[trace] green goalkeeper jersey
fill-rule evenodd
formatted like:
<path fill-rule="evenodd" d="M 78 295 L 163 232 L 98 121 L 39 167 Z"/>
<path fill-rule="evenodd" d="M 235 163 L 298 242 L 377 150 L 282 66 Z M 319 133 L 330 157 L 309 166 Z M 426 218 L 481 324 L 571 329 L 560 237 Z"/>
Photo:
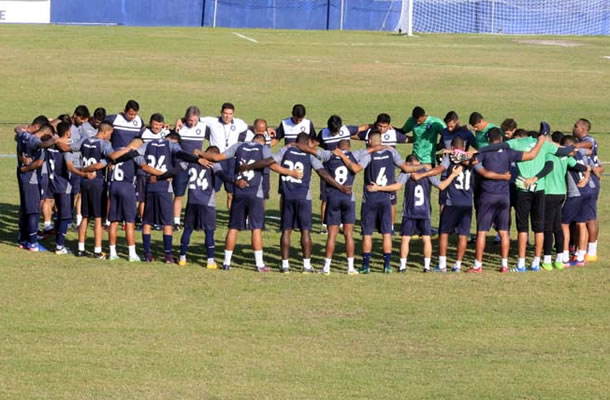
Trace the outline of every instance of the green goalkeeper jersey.
<path fill-rule="evenodd" d="M 491 123 L 488 123 L 486 127 L 483 130 L 479 131 L 475 131 L 475 135 L 477 147 L 479 149 L 488 145 L 488 141 L 487 134 L 490 129 L 494 128 L 498 128 L 497 126 Z"/>
<path fill-rule="evenodd" d="M 414 139 L 413 152 L 422 164 L 433 164 L 434 162 L 438 137 L 446 126 L 442 120 L 433 116 L 428 116 L 424 122 L 418 125 L 412 116 L 405 123 L 402 129 L 405 134 L 413 130 Z"/>
<path fill-rule="evenodd" d="M 547 154 L 554 155 L 559 148 L 548 142 L 544 142 L 537 156 L 533 160 L 517 162 L 517 166 L 520 176 L 524 178 L 531 178 L 537 175 L 544 167 Z M 507 143 L 512 150 L 527 152 L 531 150 L 536 146 L 537 140 L 531 137 L 526 137 L 509 140 Z M 537 180 L 535 191 L 545 190 L 545 178 Z"/>
<path fill-rule="evenodd" d="M 545 178 L 545 194 L 552 195 L 565 195 L 567 191 L 566 178 L 567 168 L 576 166 L 577 162 L 573 157 L 558 157 L 553 154 L 546 154 L 546 161 L 550 161 L 553 162 L 553 169 Z"/>

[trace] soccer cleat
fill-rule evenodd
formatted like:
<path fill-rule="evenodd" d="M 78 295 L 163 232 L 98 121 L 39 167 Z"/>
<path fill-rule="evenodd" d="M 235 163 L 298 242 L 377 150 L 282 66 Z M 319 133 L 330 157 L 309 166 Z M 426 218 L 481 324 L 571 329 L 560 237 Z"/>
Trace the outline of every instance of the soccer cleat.
<path fill-rule="evenodd" d="M 585 259 L 587 263 L 588 262 L 596 262 L 598 261 L 598 257 L 597 255 L 593 256 L 591 256 L 587 254 Z"/>
<path fill-rule="evenodd" d="M 580 261 L 578 260 L 574 260 L 570 262 L 570 267 L 580 267 L 585 266 L 585 262 L 584 260 Z"/>
<path fill-rule="evenodd" d="M 94 258 L 100 260 L 104 260 L 108 257 L 107 256 L 105 253 L 101 252 L 99 253 L 94 253 Z"/>
<path fill-rule="evenodd" d="M 86 252 L 84 251 L 80 251 L 80 250 L 74 255 L 77 257 L 84 257 L 86 256 Z"/>
<path fill-rule="evenodd" d="M 459 267 L 454 266 L 451 271 L 454 272 L 460 272 L 461 270 L 461 268 Z"/>
<path fill-rule="evenodd" d="M 392 272 L 392 267 L 388 266 L 389 267 L 384 267 L 384 273 L 387 274 L 391 274 Z"/>
<path fill-rule="evenodd" d="M 549 263 L 544 263 L 540 266 L 546 271 L 552 271 L 553 269 L 553 264 Z"/>
<path fill-rule="evenodd" d="M 444 268 L 437 267 L 433 270 L 436 272 L 442 273 L 446 273 L 447 272 L 447 268 L 446 267 Z"/>
<path fill-rule="evenodd" d="M 540 266 L 538 265 L 531 265 L 530 267 L 530 271 L 536 272 L 540 271 Z"/>
<path fill-rule="evenodd" d="M 368 266 L 362 266 L 360 269 L 359 273 L 362 274 L 369 274 L 370 272 L 370 267 Z"/>
<path fill-rule="evenodd" d="M 347 271 L 347 274 L 351 276 L 355 275 L 359 275 L 359 274 L 358 270 L 354 269 L 352 269 Z"/>
<path fill-rule="evenodd" d="M 469 273 L 482 273 L 482 267 L 476 268 L 474 266 L 469 268 L 464 272 Z"/>
<path fill-rule="evenodd" d="M 407 272 L 407 268 L 405 267 L 403 268 L 399 268 L 399 271 L 397 272 L 401 273 L 405 273 Z"/>
<path fill-rule="evenodd" d="M 109 260 L 110 261 L 115 261 L 120 259 L 118 255 L 110 255 Z"/>
<path fill-rule="evenodd" d="M 271 268 L 266 265 L 264 265 L 264 266 L 256 268 L 257 272 L 265 273 L 266 272 L 270 272 L 271 270 Z"/>
<path fill-rule="evenodd" d="M 179 223 L 175 223 L 173 227 L 174 232 L 180 232 L 182 229 L 182 225 Z"/>
<path fill-rule="evenodd" d="M 216 263 L 217 262 L 208 262 L 206 265 L 206 269 L 213 270 L 219 269 Z M 186 265 L 186 260 L 185 263 Z"/>
<path fill-rule="evenodd" d="M 430 272 L 430 268 L 428 267 L 429 268 L 424 267 L 422 270 L 423 273 L 427 273 Z"/>
<path fill-rule="evenodd" d="M 179 266 L 186 266 L 187 264 L 187 263 L 186 259 L 180 259 L 178 263 Z"/>
<path fill-rule="evenodd" d="M 56 248 L 55 253 L 57 255 L 62 255 L 71 254 L 71 253 L 67 248 L 63 247 L 59 248 Z"/>
<path fill-rule="evenodd" d="M 327 227 L 324 224 L 320 230 L 320 234 L 323 235 L 327 235 L 328 233 Z"/>
<path fill-rule="evenodd" d="M 502 266 L 499 271 L 501 273 L 505 273 L 509 272 L 509 270 L 507 266 Z"/>
<path fill-rule="evenodd" d="M 226 271 L 229 271 L 230 269 L 230 265 L 224 264 L 223 263 L 222 269 Z"/>
<path fill-rule="evenodd" d="M 289 267 L 285 267 L 281 266 L 280 269 L 280 273 L 286 274 L 290 273 L 290 269 Z"/>
<path fill-rule="evenodd" d="M 520 267 L 518 266 L 510 269 L 511 272 L 526 272 L 527 270 L 525 266 Z"/>
<path fill-rule="evenodd" d="M 323 275 L 327 275 L 326 276 L 330 275 L 330 269 L 324 269 L 324 268 L 318 271 L 318 272 Z"/>
<path fill-rule="evenodd" d="M 144 260 L 146 262 L 153 262 L 154 260 L 154 259 L 151 253 L 145 253 Z"/>
<path fill-rule="evenodd" d="M 303 268 L 302 273 L 305 274 L 312 274 L 316 272 L 314 268 L 312 267 L 308 268 Z"/>
<path fill-rule="evenodd" d="M 563 262 L 555 261 L 557 262 L 553 263 L 553 267 L 558 270 L 563 270 L 565 267 Z"/>
<path fill-rule="evenodd" d="M 133 256 L 130 256 L 128 260 L 130 262 L 140 262 L 141 260 L 139 256 L 137 255 Z"/>
<path fill-rule="evenodd" d="M 175 260 L 172 254 L 165 254 L 164 258 L 164 262 L 167 264 L 175 264 Z"/>

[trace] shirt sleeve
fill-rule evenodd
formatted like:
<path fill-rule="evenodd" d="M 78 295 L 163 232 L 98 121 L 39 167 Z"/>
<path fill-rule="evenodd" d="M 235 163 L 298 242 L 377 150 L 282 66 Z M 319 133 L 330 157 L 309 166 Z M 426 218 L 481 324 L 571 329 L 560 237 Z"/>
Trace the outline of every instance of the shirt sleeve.
<path fill-rule="evenodd" d="M 284 137 L 284 133 L 283 122 L 280 122 L 279 126 L 276 129 L 276 139 L 279 140 L 283 139 Z"/>
<path fill-rule="evenodd" d="M 269 147 L 267 146 L 263 146 L 263 152 L 262 152 L 264 160 L 265 159 L 271 157 L 272 157 L 272 153 Z"/>
<path fill-rule="evenodd" d="M 400 173 L 397 179 L 397 183 L 404 185 L 407 183 L 410 178 L 410 174 L 408 173 Z"/>
<path fill-rule="evenodd" d="M 146 162 L 145 158 L 141 155 L 134 157 L 134 162 L 139 166 L 140 166 L 147 163 Z"/>
<path fill-rule="evenodd" d="M 359 127 L 355 125 L 347 125 L 346 127 L 351 135 L 353 135 L 357 133 Z"/>
<path fill-rule="evenodd" d="M 141 156 L 145 155 L 147 147 L 148 147 L 148 143 L 145 143 L 137 149 L 137 151 Z"/>
<path fill-rule="evenodd" d="M 438 176 L 432 176 L 427 178 L 432 185 L 437 188 L 439 188 L 441 182 Z"/>
<path fill-rule="evenodd" d="M 327 162 L 331 158 L 332 154 L 330 151 L 326 150 L 318 150 L 316 155 L 319 160 L 323 162 Z"/>
<path fill-rule="evenodd" d="M 451 164 L 451 163 L 450 159 L 448 155 L 444 155 L 441 161 L 440 165 L 444 167 L 446 171 L 447 170 L 448 170 Z"/>
<path fill-rule="evenodd" d="M 114 150 L 109 142 L 105 141 L 101 143 L 101 151 L 103 156 L 105 157 L 114 152 Z"/>
<path fill-rule="evenodd" d="M 214 173 L 222 172 L 222 166 L 218 163 L 213 163 L 211 168 Z"/>
<path fill-rule="evenodd" d="M 242 144 L 243 143 L 236 143 L 232 145 L 227 149 L 223 152 L 227 159 L 232 158 L 234 157 L 237 150 Z"/>
<path fill-rule="evenodd" d="M 182 150 L 181 146 L 177 143 L 171 142 L 170 141 L 169 146 L 171 154 L 175 154 Z"/>
<path fill-rule="evenodd" d="M 65 162 L 73 162 L 73 161 L 76 157 L 70 152 L 63 152 L 62 154 Z"/>
<path fill-rule="evenodd" d="M 363 141 L 366 140 L 367 136 L 368 130 L 364 131 L 362 131 L 358 133 L 358 139 Z"/>
<path fill-rule="evenodd" d="M 366 168 L 370 162 L 371 160 L 371 155 L 366 152 L 366 154 L 362 152 L 357 155 L 355 154 L 354 153 L 354 157 L 362 168 Z"/>
<path fill-rule="evenodd" d="M 577 161 L 572 157 L 568 157 L 567 159 L 567 163 L 568 167 L 574 167 L 577 163 Z"/>
<path fill-rule="evenodd" d="M 399 130 L 395 129 L 396 135 L 396 142 L 399 143 L 407 143 L 409 137 Z"/>
<path fill-rule="evenodd" d="M 389 150 L 392 152 L 393 160 L 394 164 L 399 167 L 404 164 L 405 161 L 404 160 L 400 154 L 399 152 L 392 148 Z"/>
<path fill-rule="evenodd" d="M 281 162 L 285 153 L 288 150 L 284 147 L 277 152 L 272 155 L 272 156 L 274 160 L 277 164 L 281 164 Z"/>
<path fill-rule="evenodd" d="M 314 170 L 318 170 L 324 168 L 322 162 L 312 155 L 310 155 L 310 160 L 312 167 Z"/>
<path fill-rule="evenodd" d="M 522 160 L 524 152 L 512 150 L 507 150 L 510 152 L 510 158 L 511 162 L 517 162 Z"/>
<path fill-rule="evenodd" d="M 30 136 L 28 139 L 29 145 L 34 151 L 40 148 L 40 147 L 42 143 L 41 139 L 34 135 L 30 135 Z"/>
<path fill-rule="evenodd" d="M 316 131 L 314 125 L 312 121 L 310 121 L 310 137 L 313 139 L 315 139 L 315 133 Z"/>
<path fill-rule="evenodd" d="M 409 117 L 405 123 L 402 128 L 402 131 L 405 133 L 411 132 L 414 128 L 416 124 L 415 123 L 415 119 L 414 121 L 413 117 Z"/>

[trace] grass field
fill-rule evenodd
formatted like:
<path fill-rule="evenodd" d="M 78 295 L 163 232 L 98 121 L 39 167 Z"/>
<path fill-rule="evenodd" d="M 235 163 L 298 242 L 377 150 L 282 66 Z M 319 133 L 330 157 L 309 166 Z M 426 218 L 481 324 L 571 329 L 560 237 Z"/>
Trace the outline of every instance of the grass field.
<path fill-rule="evenodd" d="M 202 270 L 203 239 L 195 236 L 194 259 L 188 267 L 103 262 L 22 252 L 14 246 L 18 203 L 14 158 L 0 159 L 0 398 L 263 398 L 286 399 L 336 398 L 593 399 L 610 397 L 607 381 L 610 371 L 610 302 L 606 238 L 609 194 L 602 192 L 599 204 L 601 261 L 574 271 L 502 275 L 495 272 L 498 249 L 489 243 L 482 276 L 420 274 L 421 250 L 416 241 L 407 274 L 346 277 L 344 257 L 337 255 L 332 276 L 255 274 L 247 233 L 241 236 L 231 273 Z M 31 26 L 1 25 L 0 30 L 0 154 L 14 154 L 12 127 L 42 113 L 52 116 L 71 112 L 78 103 L 119 112 L 130 97 L 140 101 L 143 118 L 160 111 L 173 122 L 189 104 L 198 104 L 205 115 L 215 115 L 223 101 L 236 103 L 236 116 L 249 121 L 262 116 L 274 126 L 289 113 L 293 103 L 303 103 L 318 128 L 335 112 L 348 124 L 372 121 L 378 112 L 388 112 L 400 126 L 415 105 L 421 105 L 432 115 L 441 116 L 454 108 L 464 119 L 475 109 L 495 124 L 510 116 L 525 127 L 536 128 L 541 118 L 567 132 L 578 117 L 590 118 L 604 160 L 609 128 L 610 59 L 610 38 L 553 38 L 553 45 L 543 45 L 521 37 L 427 35 L 409 39 L 386 33 L 352 32 L 319 32 L 158 28 Z M 279 263 L 277 221 L 269 218 L 265 241 L 265 261 L 277 270 Z M 227 214 L 220 193 L 217 238 L 218 259 L 222 254 Z M 314 233 L 313 263 L 322 263 L 325 237 Z M 293 239 L 292 267 L 300 267 L 296 235 Z M 279 216 L 276 196 L 268 204 L 267 216 Z M 75 233 L 69 234 L 68 246 L 76 247 Z M 468 249 L 466 267 L 471 263 L 474 249 Z M 242 33 L 258 42 L 247 41 L 232 32 Z M 161 236 L 154 236 L 155 247 L 161 249 Z M 372 257 L 379 272 L 380 252 Z M 403 155 L 410 153 L 410 145 L 399 148 Z"/>

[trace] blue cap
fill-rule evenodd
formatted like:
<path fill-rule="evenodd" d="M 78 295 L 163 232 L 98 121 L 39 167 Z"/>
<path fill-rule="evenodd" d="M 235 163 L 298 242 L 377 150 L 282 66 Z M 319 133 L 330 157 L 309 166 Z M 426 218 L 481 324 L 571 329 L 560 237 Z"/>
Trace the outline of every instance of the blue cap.
<path fill-rule="evenodd" d="M 540 124 L 539 135 L 547 135 L 551 134 L 551 128 L 548 122 L 544 121 L 543 120 Z"/>

